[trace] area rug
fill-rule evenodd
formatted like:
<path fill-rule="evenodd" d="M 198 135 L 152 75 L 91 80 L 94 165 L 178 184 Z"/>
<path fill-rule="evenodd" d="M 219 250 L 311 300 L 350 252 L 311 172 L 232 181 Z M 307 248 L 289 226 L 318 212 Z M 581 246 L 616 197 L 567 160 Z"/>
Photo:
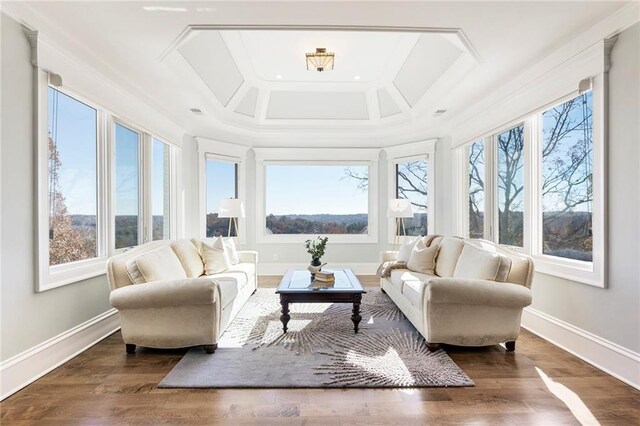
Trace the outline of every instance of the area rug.
<path fill-rule="evenodd" d="M 159 384 L 160 388 L 252 388 L 387 387 L 450 387 L 473 386 L 473 382 L 451 359 L 442 349 L 432 352 L 428 350 L 424 339 L 389 298 L 378 289 L 368 289 L 362 300 L 360 331 L 355 335 L 350 317 L 352 304 L 291 304 L 287 334 L 282 333 L 279 298 L 274 289 L 260 289 L 249 300 L 221 338 L 218 350 L 212 355 L 207 354 L 200 348 L 192 348 Z"/>

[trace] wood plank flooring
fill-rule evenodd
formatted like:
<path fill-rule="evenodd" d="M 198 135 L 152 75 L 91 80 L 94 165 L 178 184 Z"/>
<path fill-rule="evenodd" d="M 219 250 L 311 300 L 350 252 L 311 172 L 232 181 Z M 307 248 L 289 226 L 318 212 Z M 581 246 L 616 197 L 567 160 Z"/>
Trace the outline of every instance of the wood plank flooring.
<path fill-rule="evenodd" d="M 126 355 L 120 333 L 116 333 L 14 395 L 0 403 L 0 422 L 4 425 L 30 425 L 186 424 L 345 425 L 477 424 L 568 425 L 579 424 L 640 425 L 640 392 L 530 333 L 523 330 L 514 353 L 506 353 L 503 347 L 473 348 L 445 347 L 450 356 L 477 384 L 472 388 L 375 389 L 264 389 L 260 390 L 160 389 L 155 387 L 181 358 L 186 350 L 162 350 L 140 349 L 133 355 Z M 266 287 L 276 286 L 280 277 L 261 277 L 260 285 Z M 360 277 L 364 285 L 376 285 L 375 277 Z"/>

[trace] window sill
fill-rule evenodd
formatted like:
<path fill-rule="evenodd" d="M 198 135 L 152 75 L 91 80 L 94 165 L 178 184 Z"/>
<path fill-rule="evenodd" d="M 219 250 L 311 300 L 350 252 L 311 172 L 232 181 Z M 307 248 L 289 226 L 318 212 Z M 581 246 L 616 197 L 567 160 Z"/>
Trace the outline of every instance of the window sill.
<path fill-rule="evenodd" d="M 102 275 L 106 274 L 106 258 L 96 258 L 90 260 L 75 262 L 68 264 L 49 267 L 46 276 L 40 278 L 38 285 L 37 292 L 41 292 L 71 284 Z"/>
<path fill-rule="evenodd" d="M 587 262 L 542 255 L 533 256 L 535 267 L 535 272 L 585 284 L 601 288 L 605 288 L 604 278 L 602 273 L 598 273 L 593 262 Z"/>

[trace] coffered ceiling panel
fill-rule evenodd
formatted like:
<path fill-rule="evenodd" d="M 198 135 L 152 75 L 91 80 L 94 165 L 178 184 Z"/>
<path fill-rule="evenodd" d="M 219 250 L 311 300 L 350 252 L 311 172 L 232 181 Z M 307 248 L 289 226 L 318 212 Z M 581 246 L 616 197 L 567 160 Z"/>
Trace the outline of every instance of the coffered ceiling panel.
<path fill-rule="evenodd" d="M 418 41 L 404 63 L 394 80 L 394 84 L 411 107 L 415 106 L 425 93 L 464 52 L 443 36 L 438 34 L 423 34 Z"/>
<path fill-rule="evenodd" d="M 306 92 L 284 91 L 275 91 L 271 93 L 267 113 L 267 119 L 304 119 L 315 120 L 319 119 L 326 120 L 367 120 L 369 116 L 365 94 L 361 92 Z"/>
<path fill-rule="evenodd" d="M 194 34 L 180 46 L 178 50 L 197 74 L 206 84 L 222 105 L 226 106 L 243 83 L 244 79 L 223 39 L 218 31 L 202 31 Z"/>
<path fill-rule="evenodd" d="M 252 86 L 244 96 L 240 102 L 237 106 L 234 111 L 241 114 L 254 118 L 256 105 L 258 94 L 258 89 Z"/>

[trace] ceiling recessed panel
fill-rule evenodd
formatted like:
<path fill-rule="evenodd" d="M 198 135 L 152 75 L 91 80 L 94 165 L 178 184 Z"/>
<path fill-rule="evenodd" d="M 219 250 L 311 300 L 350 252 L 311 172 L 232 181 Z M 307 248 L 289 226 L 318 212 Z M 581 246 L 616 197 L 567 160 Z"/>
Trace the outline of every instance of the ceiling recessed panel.
<path fill-rule="evenodd" d="M 369 116 L 367 106 L 366 97 L 363 92 L 313 92 L 283 91 L 271 91 L 267 112 L 267 119 L 298 119 L 347 120 L 368 120 Z"/>
<path fill-rule="evenodd" d="M 398 114 L 401 112 L 401 111 L 397 104 L 393 99 L 386 89 L 382 88 L 378 89 L 377 93 L 381 118 L 383 118 Z"/>
<path fill-rule="evenodd" d="M 235 112 L 251 117 L 254 117 L 258 93 L 258 88 L 252 87 L 245 95 L 235 109 Z"/>
<path fill-rule="evenodd" d="M 266 81 L 319 82 L 357 82 L 362 83 L 371 82 L 381 77 L 393 56 L 394 51 L 402 44 L 412 45 L 417 40 L 418 34 L 384 32 L 335 31 L 239 31 L 242 43 L 256 76 Z M 307 71 L 305 53 L 315 52 L 316 48 L 326 48 L 326 51 L 335 53 L 335 66 L 333 71 Z M 229 42 L 231 38 L 224 32 L 225 39 Z"/>
<path fill-rule="evenodd" d="M 394 80 L 394 84 L 407 102 L 411 107 L 415 106 L 426 92 L 445 72 L 463 52 L 446 38 L 437 34 L 423 34 L 418 41 L 404 63 Z"/>
<path fill-rule="evenodd" d="M 226 106 L 239 88 L 243 83 L 244 79 L 223 39 L 218 31 L 201 31 L 183 43 L 178 50 L 213 93 L 222 105 Z"/>

